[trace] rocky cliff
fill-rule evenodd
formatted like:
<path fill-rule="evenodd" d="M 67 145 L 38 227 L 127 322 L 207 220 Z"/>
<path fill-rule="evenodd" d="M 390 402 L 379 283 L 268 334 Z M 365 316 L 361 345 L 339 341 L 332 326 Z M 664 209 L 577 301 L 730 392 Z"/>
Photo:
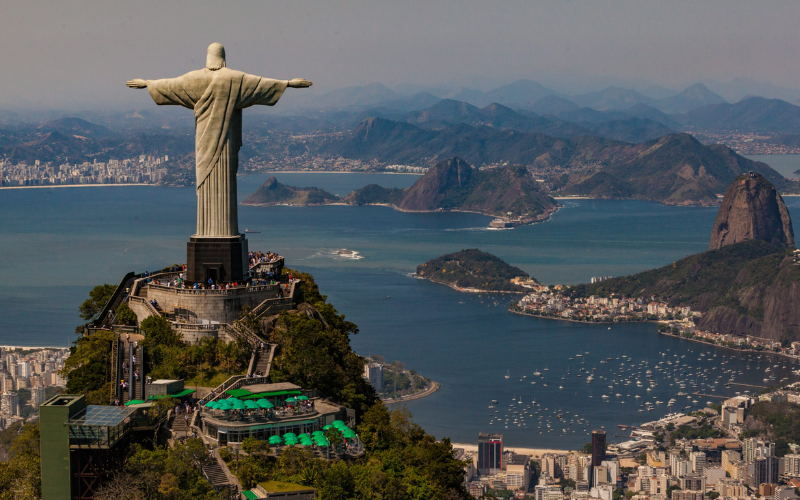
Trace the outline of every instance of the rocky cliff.
<path fill-rule="evenodd" d="M 790 216 L 782 198 L 773 185 L 760 174 L 752 172 L 738 176 L 725 193 L 712 229 L 709 249 L 714 250 L 724 246 L 754 239 L 759 239 L 775 245 L 784 246 L 794 246 L 794 238 Z"/>
<path fill-rule="evenodd" d="M 457 156 L 437 164 L 406 190 L 387 189 L 372 185 L 350 193 L 344 201 L 351 204 L 389 204 L 401 210 L 414 211 L 457 210 L 469 211 L 498 216 L 510 215 L 538 220 L 546 219 L 559 205 L 540 186 L 526 168 L 517 166 L 482 170 L 474 168 Z"/>

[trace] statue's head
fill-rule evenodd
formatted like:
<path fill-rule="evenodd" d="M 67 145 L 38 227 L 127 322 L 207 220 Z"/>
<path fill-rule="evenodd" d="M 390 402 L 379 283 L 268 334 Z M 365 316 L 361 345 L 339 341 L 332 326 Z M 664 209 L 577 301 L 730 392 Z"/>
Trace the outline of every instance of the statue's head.
<path fill-rule="evenodd" d="M 206 68 L 212 70 L 218 70 L 226 66 L 225 53 L 224 47 L 219 43 L 214 42 L 208 47 Z"/>

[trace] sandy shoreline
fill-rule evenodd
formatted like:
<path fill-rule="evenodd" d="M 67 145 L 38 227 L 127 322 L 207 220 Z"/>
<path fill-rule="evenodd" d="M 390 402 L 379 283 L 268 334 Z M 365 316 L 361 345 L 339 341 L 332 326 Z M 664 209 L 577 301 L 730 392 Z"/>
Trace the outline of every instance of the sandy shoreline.
<path fill-rule="evenodd" d="M 148 186 L 161 187 L 154 184 L 136 183 L 125 183 L 123 184 L 78 184 L 58 185 L 36 186 L 14 186 L 0 187 L 0 190 L 15 189 L 36 189 L 59 188 L 88 187 L 114 187 L 137 186 Z"/>
<path fill-rule="evenodd" d="M 565 454 L 572 450 L 543 449 L 537 448 L 528 448 L 508 446 L 506 444 L 503 451 L 509 450 L 519 454 L 531 456 L 540 456 L 547 453 Z M 478 448 L 477 444 L 452 443 L 453 448 L 462 448 L 468 451 L 478 452 Z"/>

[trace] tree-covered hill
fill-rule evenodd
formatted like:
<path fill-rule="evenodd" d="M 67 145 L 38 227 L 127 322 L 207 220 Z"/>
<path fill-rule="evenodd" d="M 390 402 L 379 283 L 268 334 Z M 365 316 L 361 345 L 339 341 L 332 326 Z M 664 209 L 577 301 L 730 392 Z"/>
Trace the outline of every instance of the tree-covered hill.
<path fill-rule="evenodd" d="M 783 341 L 800 339 L 800 283 L 800 271 L 791 250 L 758 240 L 751 240 L 689 256 L 664 267 L 628 276 L 615 278 L 593 284 L 583 284 L 571 288 L 566 293 L 578 297 L 618 295 L 633 297 L 646 297 L 655 296 L 666 300 L 673 305 L 683 305 L 704 313 L 697 328 L 722 334 L 749 335 Z"/>
<path fill-rule="evenodd" d="M 290 446 L 277 453 L 265 442 L 249 438 L 241 444 L 245 455 L 233 460 L 231 451 L 223 447 L 218 454 L 247 489 L 263 481 L 291 482 L 317 489 L 321 498 L 412 498 L 446 500 L 466 500 L 470 498 L 463 486 L 463 462 L 456 460 L 449 439 L 437 440 L 414 423 L 405 407 L 389 412 L 363 377 L 363 360 L 350 347 L 350 337 L 358 333 L 358 327 L 332 306 L 309 274 L 286 269 L 300 280 L 295 309 L 259 320 L 246 310 L 239 319 L 266 341 L 278 344 L 269 378 L 273 382 L 290 382 L 316 391 L 356 411 L 357 431 L 365 446 L 366 455 L 358 460 L 323 459 L 311 452 Z M 196 466 L 208 453 L 199 439 L 189 439 L 169 449 L 133 446 L 123 468 L 101 488 L 98 499 L 123 498 L 177 500 L 217 498 Z M 148 374 L 155 378 L 193 378 L 201 385 L 212 385 L 208 379 L 214 372 L 224 376 L 244 372 L 249 355 L 248 346 L 211 340 L 195 345 L 183 344 L 177 332 L 162 317 L 150 317 L 140 325 L 146 339 L 141 343 L 147 350 Z M 108 404 L 112 332 L 102 331 L 78 338 L 63 373 L 68 378 L 68 393 L 86 393 L 93 404 Z M 0 463 L 0 487 L 7 485 L 40 487 L 37 446 L 35 451 L 8 465 Z M 89 306 L 100 300 L 104 290 L 102 284 L 93 293 Z M 89 317 L 94 314 L 87 305 L 83 313 Z M 35 462 L 37 467 L 24 467 Z"/>
<path fill-rule="evenodd" d="M 516 284 L 510 282 L 512 278 L 519 277 L 528 277 L 527 273 L 517 267 L 513 267 L 494 255 L 475 249 L 467 249 L 462 251 L 444 255 L 418 266 L 416 272 L 417 276 L 460 288 L 470 288 L 488 291 L 498 291 L 521 292 L 526 289 Z"/>

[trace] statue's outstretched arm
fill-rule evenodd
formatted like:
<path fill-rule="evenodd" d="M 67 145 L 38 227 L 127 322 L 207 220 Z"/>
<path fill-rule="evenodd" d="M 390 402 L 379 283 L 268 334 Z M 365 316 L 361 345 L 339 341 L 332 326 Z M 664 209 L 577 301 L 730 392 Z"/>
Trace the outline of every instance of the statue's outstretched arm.
<path fill-rule="evenodd" d="M 143 88 L 147 88 L 147 84 L 146 80 L 138 79 L 132 79 L 134 80 L 127 81 L 126 84 L 129 88 L 139 89 Z"/>
<path fill-rule="evenodd" d="M 287 86 L 291 88 L 306 88 L 312 86 L 312 82 L 306 80 L 301 78 L 294 78 L 296 79 L 289 80 Z"/>

